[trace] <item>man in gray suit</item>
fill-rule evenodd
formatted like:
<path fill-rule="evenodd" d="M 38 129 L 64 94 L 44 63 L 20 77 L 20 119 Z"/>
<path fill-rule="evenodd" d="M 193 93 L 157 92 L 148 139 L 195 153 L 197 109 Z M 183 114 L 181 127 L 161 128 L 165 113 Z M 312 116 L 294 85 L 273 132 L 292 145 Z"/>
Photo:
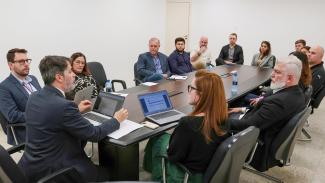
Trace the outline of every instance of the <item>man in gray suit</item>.
<path fill-rule="evenodd" d="M 149 41 L 149 52 L 144 53 L 139 55 L 137 63 L 137 68 L 136 70 L 138 74 L 136 74 L 140 77 L 139 79 L 145 82 L 150 81 L 155 81 L 160 80 L 164 78 L 167 78 L 170 74 L 169 68 L 167 60 L 167 56 L 164 54 L 159 52 L 160 42 L 158 38 L 151 38 Z"/>
<path fill-rule="evenodd" d="M 41 60 L 39 67 L 45 85 L 43 89 L 32 94 L 26 105 L 26 142 L 25 151 L 21 159 L 18 164 L 28 178 L 29 182 L 35 182 L 42 177 L 64 168 L 73 167 L 83 176 L 81 178 L 88 182 L 99 181 L 106 181 L 108 178 L 108 172 L 102 167 L 94 165 L 84 152 L 83 148 L 82 141 L 91 141 L 96 142 L 102 140 L 110 133 L 120 128 L 120 123 L 126 119 L 128 115 L 127 110 L 122 109 L 114 114 L 114 117 L 98 126 L 94 126 L 80 114 L 91 110 L 91 102 L 87 100 L 81 102 L 78 107 L 73 101 L 65 99 L 65 93 L 71 91 L 74 86 L 75 75 L 71 68 L 68 58 L 60 56 L 47 56 Z"/>
<path fill-rule="evenodd" d="M 27 50 L 23 49 L 15 48 L 8 51 L 7 56 L 7 62 L 11 72 L 9 76 L 2 82 L 0 84 L 0 111 L 6 120 L 11 124 L 21 124 L 14 127 L 15 137 L 12 132 L 4 123 L 5 130 L 7 130 L 7 143 L 13 145 L 25 142 L 25 128 L 23 124 L 25 123 L 25 107 L 30 94 L 36 91 L 41 89 L 41 88 L 35 76 L 29 75 L 31 59 L 28 59 L 27 54 Z"/>

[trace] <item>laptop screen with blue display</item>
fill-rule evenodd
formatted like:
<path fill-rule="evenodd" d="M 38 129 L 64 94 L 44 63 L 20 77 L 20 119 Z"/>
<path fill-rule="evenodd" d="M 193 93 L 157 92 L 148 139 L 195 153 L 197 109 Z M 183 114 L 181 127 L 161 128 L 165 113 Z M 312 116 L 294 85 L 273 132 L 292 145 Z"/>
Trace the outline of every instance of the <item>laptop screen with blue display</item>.
<path fill-rule="evenodd" d="M 153 114 L 170 110 L 173 108 L 170 101 L 168 94 L 166 90 L 156 92 L 143 94 L 138 96 L 139 98 L 140 103 L 143 110 L 144 116 L 147 116 Z"/>

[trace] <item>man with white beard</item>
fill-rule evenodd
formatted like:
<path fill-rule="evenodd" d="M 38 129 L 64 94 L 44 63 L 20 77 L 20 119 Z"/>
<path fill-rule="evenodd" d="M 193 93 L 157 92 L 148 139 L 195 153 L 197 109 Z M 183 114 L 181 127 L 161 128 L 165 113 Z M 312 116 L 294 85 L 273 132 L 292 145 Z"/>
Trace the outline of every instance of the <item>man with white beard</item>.
<path fill-rule="evenodd" d="M 300 77 L 302 65 L 300 60 L 296 57 L 291 55 L 290 56 L 277 61 L 271 76 L 271 89 L 273 89 L 273 94 L 259 101 L 254 108 L 246 113 L 242 119 L 230 119 L 231 130 L 240 131 L 250 126 L 254 126 L 260 129 L 259 139 L 261 142 L 256 150 L 251 166 L 260 171 L 265 171 L 269 168 L 279 164 L 279 162 L 270 156 L 270 150 L 273 139 L 282 128 L 294 115 L 303 110 L 305 106 L 304 95 L 298 84 Z M 230 108 L 228 113 L 232 113 L 246 111 L 242 108 Z"/>

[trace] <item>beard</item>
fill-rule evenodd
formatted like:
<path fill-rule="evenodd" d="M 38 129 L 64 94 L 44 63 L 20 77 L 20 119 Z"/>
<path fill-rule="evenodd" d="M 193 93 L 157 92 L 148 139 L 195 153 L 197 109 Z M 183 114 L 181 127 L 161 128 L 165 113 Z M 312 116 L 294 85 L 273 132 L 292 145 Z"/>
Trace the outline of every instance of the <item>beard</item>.
<path fill-rule="evenodd" d="M 283 88 L 285 86 L 286 82 L 282 81 L 277 81 L 275 82 L 271 82 L 270 87 L 272 90 L 275 90 Z"/>

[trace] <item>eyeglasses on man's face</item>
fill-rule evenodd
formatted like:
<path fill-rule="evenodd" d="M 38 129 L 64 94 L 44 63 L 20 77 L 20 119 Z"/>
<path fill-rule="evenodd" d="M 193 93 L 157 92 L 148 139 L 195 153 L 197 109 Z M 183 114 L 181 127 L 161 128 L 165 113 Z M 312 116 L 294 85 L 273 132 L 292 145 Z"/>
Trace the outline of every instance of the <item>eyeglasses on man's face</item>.
<path fill-rule="evenodd" d="M 21 65 L 24 65 L 25 63 L 30 64 L 32 60 L 33 59 L 24 59 L 20 60 L 12 61 L 12 63 L 17 63 Z"/>
<path fill-rule="evenodd" d="M 197 90 L 198 92 L 198 89 L 190 85 L 188 85 L 188 92 L 191 92 L 193 90 Z"/>

